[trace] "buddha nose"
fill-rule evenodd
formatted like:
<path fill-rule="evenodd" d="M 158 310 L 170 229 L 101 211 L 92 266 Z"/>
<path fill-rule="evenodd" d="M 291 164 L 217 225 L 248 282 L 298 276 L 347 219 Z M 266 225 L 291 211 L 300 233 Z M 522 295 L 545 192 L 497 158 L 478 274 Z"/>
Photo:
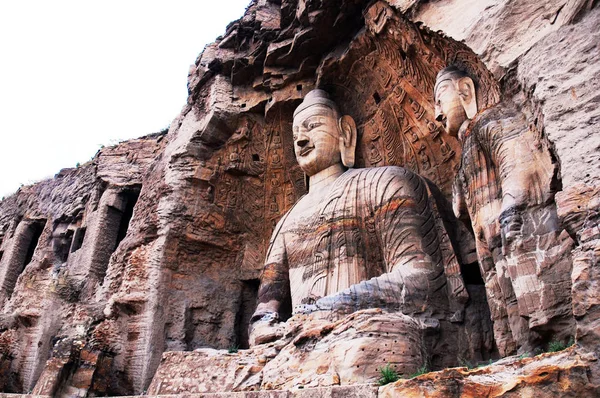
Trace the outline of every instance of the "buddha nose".
<path fill-rule="evenodd" d="M 301 148 L 305 147 L 309 142 L 310 141 L 306 138 L 305 137 L 297 139 L 296 144 Z"/>
<path fill-rule="evenodd" d="M 309 142 L 309 140 L 304 131 L 300 131 L 296 140 L 296 145 L 300 148 L 302 148 L 306 146 Z"/>
<path fill-rule="evenodd" d="M 441 107 L 436 106 L 435 109 L 435 120 L 442 123 L 444 116 L 440 108 Z"/>

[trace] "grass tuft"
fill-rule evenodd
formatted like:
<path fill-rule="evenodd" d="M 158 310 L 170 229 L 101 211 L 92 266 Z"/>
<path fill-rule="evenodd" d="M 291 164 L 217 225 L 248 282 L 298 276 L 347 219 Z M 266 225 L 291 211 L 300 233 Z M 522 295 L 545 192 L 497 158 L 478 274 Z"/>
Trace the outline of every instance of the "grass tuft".
<path fill-rule="evenodd" d="M 409 378 L 414 378 L 424 374 L 429 373 L 429 369 L 427 365 L 428 364 L 424 364 L 419 368 L 418 368 L 416 372 L 410 375 Z"/>
<path fill-rule="evenodd" d="M 574 344 L 574 340 L 572 336 L 567 343 L 562 342 L 564 341 L 555 340 L 551 341 L 548 345 L 547 353 L 548 352 L 556 352 L 561 351 L 567 348 L 572 346 Z"/>
<path fill-rule="evenodd" d="M 379 371 L 381 376 L 377 383 L 382 386 L 396 381 L 400 378 L 398 374 L 395 369 L 393 369 L 389 363 L 384 367 L 380 368 Z"/>
<path fill-rule="evenodd" d="M 487 362 L 480 363 L 476 368 L 478 369 L 484 367 L 492 365 L 495 361 L 495 360 L 490 358 Z"/>
<path fill-rule="evenodd" d="M 476 364 L 475 364 L 468 360 L 464 358 L 459 356 L 458 359 L 458 363 L 460 367 L 465 367 L 468 369 L 472 369 L 476 367 Z"/>

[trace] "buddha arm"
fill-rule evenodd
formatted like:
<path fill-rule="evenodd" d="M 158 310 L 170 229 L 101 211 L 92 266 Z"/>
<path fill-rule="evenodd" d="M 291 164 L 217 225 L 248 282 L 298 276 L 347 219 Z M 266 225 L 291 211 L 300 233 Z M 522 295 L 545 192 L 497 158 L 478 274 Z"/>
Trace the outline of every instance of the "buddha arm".
<path fill-rule="evenodd" d="M 520 112 L 508 108 L 503 109 L 504 113 L 502 119 L 482 125 L 479 132 L 480 143 L 488 151 L 493 164 L 497 166 L 497 177 L 502 190 L 502 204 L 500 213 L 498 217 L 501 227 L 503 240 L 506 244 L 522 233 L 523 214 L 529 207 L 542 206 L 552 199 L 552 190 L 550 186 L 555 169 L 548 150 L 543 144 L 537 132 L 529 127 L 525 116 Z M 552 228 L 557 221 L 550 217 L 547 223 Z"/>
<path fill-rule="evenodd" d="M 384 256 L 387 273 L 351 286 L 347 289 L 332 295 L 318 299 L 315 306 L 319 309 L 350 313 L 359 309 L 380 307 L 398 310 L 411 314 L 425 311 L 431 292 L 440 290 L 446 283 L 443 271 L 443 263 L 433 214 L 430 206 L 425 182 L 415 174 L 402 168 L 392 167 L 380 174 L 368 185 L 375 188 L 374 195 L 370 195 L 367 205 Z"/>

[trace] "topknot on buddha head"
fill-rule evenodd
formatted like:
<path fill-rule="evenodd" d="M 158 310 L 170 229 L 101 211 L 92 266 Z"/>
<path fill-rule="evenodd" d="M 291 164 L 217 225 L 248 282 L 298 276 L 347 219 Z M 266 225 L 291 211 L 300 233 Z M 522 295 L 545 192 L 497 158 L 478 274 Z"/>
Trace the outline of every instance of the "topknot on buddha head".
<path fill-rule="evenodd" d="M 337 104 L 332 100 L 331 100 L 329 95 L 326 91 L 319 89 L 315 89 L 306 94 L 302 102 L 295 110 L 293 116 L 296 117 L 299 113 L 308 108 L 315 105 L 323 105 L 332 109 L 337 115 L 341 115 L 340 114 Z"/>

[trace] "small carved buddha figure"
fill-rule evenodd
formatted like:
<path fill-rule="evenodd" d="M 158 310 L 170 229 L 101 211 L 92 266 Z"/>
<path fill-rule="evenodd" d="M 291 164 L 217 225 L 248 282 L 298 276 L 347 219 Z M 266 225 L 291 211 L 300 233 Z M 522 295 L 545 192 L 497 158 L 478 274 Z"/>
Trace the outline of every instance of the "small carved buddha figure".
<path fill-rule="evenodd" d="M 250 324 L 251 345 L 258 344 L 278 338 L 271 328 L 286 317 L 286 303 L 290 302 L 295 314 L 322 311 L 330 314 L 345 315 L 361 309 L 381 308 L 419 317 L 443 317 L 448 308 L 447 278 L 445 273 L 439 234 L 425 180 L 401 167 L 385 167 L 353 170 L 357 133 L 355 122 L 349 115 L 342 116 L 334 103 L 323 90 L 312 90 L 294 113 L 293 127 L 294 149 L 298 163 L 309 178 L 309 190 L 278 223 L 271 238 L 258 295 L 258 305 Z M 466 299 L 466 291 L 452 288 L 450 293 Z"/>
<path fill-rule="evenodd" d="M 462 144 L 462 160 L 453 191 L 453 207 L 457 217 L 470 220 L 475 234 L 477 253 L 488 296 L 488 300 L 494 321 L 495 336 L 501 354 L 509 354 L 519 347 L 524 351 L 538 344 L 540 335 L 531 331 L 537 330 L 544 335 L 553 335 L 553 328 L 569 332 L 570 316 L 570 261 L 564 245 L 568 246 L 570 240 L 560 233 L 554 200 L 557 167 L 552 161 L 548 145 L 522 112 L 515 109 L 514 105 L 502 103 L 478 112 L 474 80 L 463 71 L 452 66 L 439 71 L 434 90 L 436 120 L 442 122 L 450 135 L 458 137 Z"/>

